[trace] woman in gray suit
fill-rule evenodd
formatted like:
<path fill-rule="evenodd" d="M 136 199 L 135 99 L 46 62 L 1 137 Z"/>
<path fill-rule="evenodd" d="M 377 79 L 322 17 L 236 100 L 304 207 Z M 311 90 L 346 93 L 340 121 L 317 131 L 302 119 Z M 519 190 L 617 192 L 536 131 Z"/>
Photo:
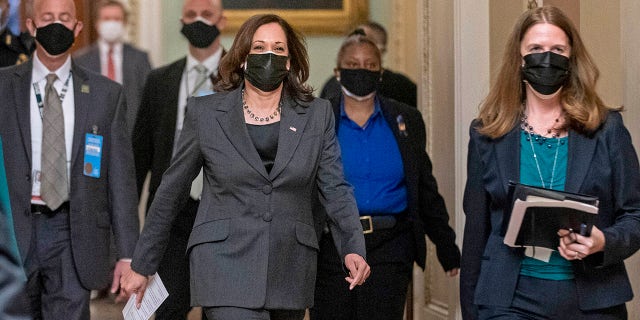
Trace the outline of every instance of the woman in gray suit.
<path fill-rule="evenodd" d="M 344 179 L 339 147 L 335 135 L 334 117 L 329 102 L 312 98 L 311 89 L 304 83 L 308 78 L 309 62 L 302 37 L 285 21 L 276 15 L 258 15 L 247 20 L 239 30 L 232 46 L 220 63 L 216 94 L 193 99 L 188 103 L 185 124 L 172 165 L 166 172 L 148 214 L 146 223 L 132 261 L 132 270 L 123 281 L 123 288 L 127 294 L 137 293 L 137 301 L 141 302 L 149 277 L 156 272 L 174 218 L 182 201 L 188 197 L 191 183 L 202 167 L 204 175 L 203 194 L 187 249 L 190 261 L 192 305 L 203 306 L 208 319 L 302 319 L 306 308 L 312 306 L 318 249 L 313 204 L 319 195 L 330 219 L 335 243 L 341 258 L 350 273 L 345 284 L 352 288 L 363 283 L 371 271 L 364 259 L 365 251 L 362 229 L 351 187 Z"/>

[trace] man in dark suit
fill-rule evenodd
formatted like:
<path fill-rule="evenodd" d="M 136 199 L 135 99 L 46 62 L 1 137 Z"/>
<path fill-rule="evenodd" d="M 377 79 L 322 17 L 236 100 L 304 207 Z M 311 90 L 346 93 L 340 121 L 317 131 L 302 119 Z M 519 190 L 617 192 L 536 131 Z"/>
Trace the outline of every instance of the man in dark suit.
<path fill-rule="evenodd" d="M 384 68 L 381 76 L 381 80 L 379 84 L 378 93 L 385 97 L 390 98 L 414 107 L 417 107 L 417 86 L 413 81 L 404 75 L 393 71 L 387 68 Z M 378 23 L 371 21 L 357 27 L 355 33 L 358 29 L 375 42 L 383 56 L 386 52 L 387 42 L 387 32 L 385 28 Z M 342 93 L 339 81 L 333 75 L 325 84 L 321 90 L 320 98 L 331 99 L 335 97 L 340 97 Z"/>
<path fill-rule="evenodd" d="M 147 53 L 124 41 L 128 16 L 125 6 L 119 0 L 107 0 L 98 3 L 95 18 L 99 37 L 98 41 L 92 45 L 77 52 L 74 56 L 74 61 L 79 65 L 103 75 L 123 85 L 128 109 L 126 117 L 128 130 L 132 133 L 146 77 L 151 70 L 151 66 Z"/>
<path fill-rule="evenodd" d="M 223 53 L 218 34 L 226 24 L 221 0 L 186 0 L 183 5 L 182 18 L 183 27 L 181 32 L 189 39 L 188 55 L 166 66 L 153 70 L 147 78 L 133 136 L 133 143 L 136 166 L 138 191 L 141 191 L 148 172 L 151 171 L 149 190 L 149 205 L 153 200 L 164 172 L 168 168 L 174 153 L 174 148 L 183 126 L 187 100 L 191 96 L 204 95 L 212 92 L 212 78 L 217 75 L 218 64 Z M 200 175 L 194 182 L 191 194 L 172 228 L 168 247 L 158 272 L 170 295 L 156 313 L 156 319 L 184 319 L 190 308 L 190 294 L 189 265 L 185 252 L 198 207 L 202 185 L 202 179 Z M 201 67 L 205 67 L 204 77 L 197 71 Z"/>
<path fill-rule="evenodd" d="M 29 31 L 36 39 L 36 50 L 32 60 L 21 65 L 0 70 L 0 94 L 6 103 L 0 104 L 0 134 L 6 149 L 5 160 L 11 205 L 19 252 L 23 259 L 32 314 L 35 319 L 89 319 L 89 290 L 101 288 L 110 281 L 109 246 L 112 227 L 120 257 L 114 271 L 112 291 L 118 290 L 119 279 L 123 271 L 130 269 L 130 258 L 137 240 L 139 227 L 136 206 L 135 175 L 130 141 L 125 130 L 126 105 L 121 85 L 87 71 L 71 62 L 69 49 L 82 29 L 83 23 L 77 20 L 75 4 L 72 0 L 34 0 L 29 11 L 31 15 L 25 22 Z"/>
<path fill-rule="evenodd" d="M 0 67 L 4 67 L 22 63 L 28 60 L 34 48 L 33 45 L 33 41 L 27 33 L 20 34 L 18 37 L 13 34 L 8 26 L 10 5 L 8 0 L 0 0 Z"/>

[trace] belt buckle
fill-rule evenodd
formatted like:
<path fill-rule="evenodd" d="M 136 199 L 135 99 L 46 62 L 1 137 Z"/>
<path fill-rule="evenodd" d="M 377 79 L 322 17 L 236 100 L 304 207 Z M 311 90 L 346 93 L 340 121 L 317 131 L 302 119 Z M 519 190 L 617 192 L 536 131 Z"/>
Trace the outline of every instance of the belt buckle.
<path fill-rule="evenodd" d="M 369 234 L 373 232 L 374 231 L 373 229 L 372 216 L 361 216 L 360 219 L 361 223 L 363 226 L 363 234 Z M 364 227 L 364 224 L 362 224 L 362 221 L 368 222 L 368 229 Z"/>

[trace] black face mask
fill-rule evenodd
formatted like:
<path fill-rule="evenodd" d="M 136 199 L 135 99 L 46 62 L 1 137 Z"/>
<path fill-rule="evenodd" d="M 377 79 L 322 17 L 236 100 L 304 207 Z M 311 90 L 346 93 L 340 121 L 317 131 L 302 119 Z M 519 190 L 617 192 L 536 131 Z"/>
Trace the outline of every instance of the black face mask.
<path fill-rule="evenodd" d="M 187 38 L 191 45 L 198 48 L 205 48 L 212 44 L 220 34 L 220 32 L 216 25 L 209 25 L 201 21 L 197 21 L 189 24 L 184 24 L 180 32 Z"/>
<path fill-rule="evenodd" d="M 542 94 L 547 95 L 557 92 L 564 84 L 569 75 L 569 58 L 549 51 L 546 52 L 529 54 L 523 57 L 525 63 L 522 69 L 523 78 L 532 86 L 534 90 Z"/>
<path fill-rule="evenodd" d="M 353 94 L 360 97 L 364 97 L 378 90 L 381 76 L 380 71 L 372 71 L 365 69 L 341 69 L 339 70 L 340 74 L 340 79 L 339 81 L 344 88 Z"/>
<path fill-rule="evenodd" d="M 54 56 L 59 55 L 67 51 L 73 45 L 75 38 L 74 31 L 69 29 L 61 23 L 52 23 L 43 27 L 37 28 L 35 37 L 38 43 L 50 54 Z"/>
<path fill-rule="evenodd" d="M 249 54 L 246 61 L 244 73 L 246 79 L 255 87 L 265 92 L 270 92 L 278 88 L 288 74 L 289 72 L 287 66 L 288 56 L 283 56 L 270 53 L 266 53 L 264 54 Z"/>

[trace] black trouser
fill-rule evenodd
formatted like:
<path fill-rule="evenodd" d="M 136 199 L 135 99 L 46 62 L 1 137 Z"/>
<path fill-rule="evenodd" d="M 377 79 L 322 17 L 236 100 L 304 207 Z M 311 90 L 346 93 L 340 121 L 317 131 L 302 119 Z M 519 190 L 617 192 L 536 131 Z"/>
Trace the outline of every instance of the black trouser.
<path fill-rule="evenodd" d="M 45 213 L 34 213 L 32 243 L 25 261 L 25 269 L 27 276 L 27 293 L 29 297 L 33 319 L 50 319 L 55 320 L 60 319 L 81 320 L 90 319 L 90 291 L 84 288 L 80 282 L 74 263 L 71 250 L 68 203 L 64 203 L 59 209 L 52 212 Z"/>
<path fill-rule="evenodd" d="M 579 310 L 575 280 L 569 280 L 554 281 L 524 276 L 520 276 L 514 297 L 510 307 L 484 306 L 479 306 L 479 319 L 506 320 L 518 320 L 522 319 L 533 320 L 618 320 L 627 319 L 627 312 L 624 304 L 604 309 L 589 311 Z"/>
<path fill-rule="evenodd" d="M 331 234 L 325 234 L 321 240 L 316 283 L 314 307 L 310 311 L 311 319 L 316 320 L 376 320 L 400 320 L 403 316 L 408 286 L 411 280 L 415 249 L 415 244 L 410 222 L 401 220 L 392 229 L 376 230 L 370 234 L 365 235 L 367 254 L 367 261 L 371 267 L 371 275 L 362 286 L 357 286 L 352 290 L 348 290 L 349 284 L 345 281 L 346 271 L 335 247 Z"/>
<path fill-rule="evenodd" d="M 251 309 L 232 307 L 205 307 L 203 310 L 208 319 L 213 320 L 302 320 L 305 314 L 305 310 L 277 310 L 255 309 Z"/>
<path fill-rule="evenodd" d="M 158 269 L 158 273 L 169 294 L 169 295 L 156 312 L 155 320 L 169 320 L 186 319 L 187 315 L 191 309 L 190 298 L 190 278 L 189 261 L 186 251 L 188 241 L 195 219 L 199 202 L 189 198 L 184 206 L 182 211 L 177 217 L 173 225 L 165 253 Z"/>

